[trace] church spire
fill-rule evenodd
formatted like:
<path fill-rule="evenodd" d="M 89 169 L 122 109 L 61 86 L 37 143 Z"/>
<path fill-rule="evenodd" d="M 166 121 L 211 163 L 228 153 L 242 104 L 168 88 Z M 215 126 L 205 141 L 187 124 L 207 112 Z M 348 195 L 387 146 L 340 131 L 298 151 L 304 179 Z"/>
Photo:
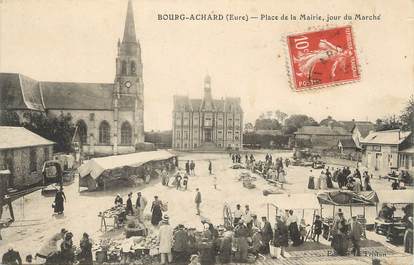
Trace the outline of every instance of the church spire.
<path fill-rule="evenodd" d="M 122 42 L 125 43 L 137 43 L 135 29 L 134 16 L 132 2 L 132 0 L 128 0 L 128 5 L 125 23 L 124 33 Z"/>

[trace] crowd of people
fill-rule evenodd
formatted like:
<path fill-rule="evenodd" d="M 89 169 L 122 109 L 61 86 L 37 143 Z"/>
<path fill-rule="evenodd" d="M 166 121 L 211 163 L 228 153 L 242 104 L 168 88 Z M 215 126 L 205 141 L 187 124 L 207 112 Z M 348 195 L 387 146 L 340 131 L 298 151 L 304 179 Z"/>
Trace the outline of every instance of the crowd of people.
<path fill-rule="evenodd" d="M 79 243 L 79 247 L 76 247 L 73 242 L 73 234 L 64 228 L 62 228 L 59 232 L 52 236 L 41 248 L 38 253 L 35 254 L 34 259 L 41 258 L 45 260 L 45 264 L 60 264 L 64 265 L 76 263 L 82 265 L 93 265 L 92 246 L 92 242 L 87 233 L 83 233 L 82 238 Z M 14 250 L 14 246 L 10 245 L 7 252 L 3 255 L 1 264 L 8 265 L 22 265 L 22 260 L 18 251 Z M 33 255 L 26 255 L 25 264 L 31 264 L 33 261 Z"/>

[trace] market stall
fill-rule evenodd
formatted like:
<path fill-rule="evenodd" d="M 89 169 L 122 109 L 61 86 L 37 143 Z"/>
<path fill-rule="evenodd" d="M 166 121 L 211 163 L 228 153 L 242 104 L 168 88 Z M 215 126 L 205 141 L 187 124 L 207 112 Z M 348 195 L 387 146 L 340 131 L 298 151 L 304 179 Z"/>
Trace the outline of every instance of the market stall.
<path fill-rule="evenodd" d="M 385 206 L 381 210 L 378 216 L 375 220 L 375 230 L 377 234 L 381 234 L 386 236 L 388 240 L 392 242 L 401 244 L 403 241 L 406 228 L 406 220 L 404 220 L 404 216 L 413 216 L 414 190 L 383 190 L 378 192 L 379 201 Z M 388 210 L 388 213 L 385 211 Z"/>
<path fill-rule="evenodd" d="M 99 212 L 98 216 L 101 220 L 101 229 L 99 230 L 106 232 L 108 229 L 108 227 L 117 228 L 121 227 L 123 222 L 126 217 L 125 209 L 125 205 L 117 205 L 100 213 Z"/>
<path fill-rule="evenodd" d="M 331 235 L 331 231 L 334 223 L 335 209 L 338 207 L 349 207 L 350 214 L 349 218 L 353 216 L 352 210 L 356 207 L 363 209 L 363 215 L 357 215 L 357 219 L 363 226 L 363 235 L 365 236 L 366 221 L 365 214 L 365 208 L 370 207 L 377 206 L 378 201 L 378 197 L 375 191 L 366 191 L 357 193 L 352 191 L 330 191 L 328 192 L 321 192 L 317 194 L 317 198 L 319 202 L 320 206 L 320 215 L 322 219 L 323 229 L 323 237 L 328 240 L 330 239 Z M 332 206 L 332 217 L 323 217 L 323 206 L 326 205 Z"/>
<path fill-rule="evenodd" d="M 80 176 L 79 187 L 87 187 L 89 191 L 101 187 L 105 189 L 110 182 L 117 180 L 124 180 L 136 183 L 141 183 L 144 181 L 148 181 L 147 177 L 153 177 L 158 174 L 163 168 L 167 168 L 171 170 L 175 167 L 173 162 L 176 157 L 174 154 L 164 150 L 159 151 L 155 151 L 136 153 L 124 155 L 112 156 L 91 159 L 80 166 L 78 170 Z"/>
<path fill-rule="evenodd" d="M 275 216 L 279 214 L 279 215 L 284 216 L 284 210 L 292 210 L 300 214 L 300 219 L 305 219 L 305 212 L 310 211 L 312 215 L 312 221 L 311 225 L 313 226 L 314 221 L 316 215 L 319 208 L 319 204 L 315 194 L 311 193 L 299 193 L 295 194 L 280 194 L 268 196 L 266 205 L 267 209 L 267 219 L 270 220 L 270 214 L 272 207 L 275 211 Z M 313 227 L 312 227 L 306 237 L 307 238 L 312 237 Z"/>

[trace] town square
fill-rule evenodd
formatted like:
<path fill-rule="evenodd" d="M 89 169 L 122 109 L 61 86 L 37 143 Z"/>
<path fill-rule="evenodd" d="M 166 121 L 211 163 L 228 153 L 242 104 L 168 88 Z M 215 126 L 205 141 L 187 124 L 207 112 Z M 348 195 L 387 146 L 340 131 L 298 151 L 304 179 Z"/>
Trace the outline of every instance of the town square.
<path fill-rule="evenodd" d="M 373 32 L 371 22 L 345 23 L 339 9 L 327 13 L 336 26 L 313 28 L 324 14 L 310 8 L 304 16 L 313 18 L 290 26 L 260 24 L 259 12 L 280 15 L 276 6 L 262 1 L 262 11 L 255 10 L 250 2 L 240 2 L 240 7 L 215 2 L 203 4 L 203 10 L 218 9 L 210 14 L 233 13 L 248 18 L 235 21 L 196 21 L 157 19 L 157 14 L 181 14 L 185 17 L 201 13 L 196 4 L 180 1 L 182 11 L 171 3 L 139 0 L 103 1 L 5 1 L 0 1 L 0 48 L 0 264 L 169 264 L 186 265 L 239 264 L 413 264 L 414 148 L 414 99 L 411 68 L 414 62 L 411 54 L 404 53 L 406 33 L 390 30 L 395 22 L 388 13 L 379 13 L 393 4 L 380 5 L 373 17 L 386 32 L 398 39 L 398 54 L 383 55 L 389 62 L 388 69 L 377 68 L 379 51 L 374 39 L 361 33 Z M 267 35 L 269 29 L 281 34 L 281 42 L 276 42 Z M 402 1 L 398 6 L 405 14 L 414 8 Z M 279 8 L 293 15 L 293 7 L 286 2 Z M 384 76 L 387 70 L 400 78 L 391 81 Z M 372 14 L 368 7 L 361 7 L 360 14 Z M 408 22 L 398 21 L 400 27 L 407 28 Z M 25 33 L 32 39 L 21 39 Z"/>

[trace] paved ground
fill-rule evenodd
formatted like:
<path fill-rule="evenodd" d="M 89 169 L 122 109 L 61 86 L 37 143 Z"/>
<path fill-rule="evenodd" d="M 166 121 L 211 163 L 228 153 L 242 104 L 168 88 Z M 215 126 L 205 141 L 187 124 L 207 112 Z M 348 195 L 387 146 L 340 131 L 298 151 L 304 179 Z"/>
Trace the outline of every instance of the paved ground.
<path fill-rule="evenodd" d="M 194 202 L 195 188 L 200 188 L 203 197 L 202 210 L 202 216 L 210 219 L 213 223 L 218 224 L 223 222 L 222 213 L 224 202 L 234 207 L 238 203 L 243 204 L 249 204 L 253 212 L 259 216 L 266 215 L 266 200 L 272 197 L 263 197 L 263 190 L 270 187 L 264 180 L 259 178 L 255 183 L 257 187 L 251 190 L 242 187 L 242 183 L 237 179 L 242 170 L 229 169 L 231 162 L 227 154 L 211 154 L 207 153 L 197 154 L 180 154 L 181 166 L 188 159 L 194 160 L 196 164 L 196 176 L 190 178 L 188 191 L 178 191 L 174 188 L 162 186 L 158 180 L 152 180 L 150 184 L 139 187 L 115 188 L 105 192 L 78 192 L 77 181 L 64 189 L 67 197 L 64 216 L 56 217 L 52 215 L 52 197 L 44 197 L 38 192 L 29 195 L 15 202 L 14 207 L 17 220 L 11 227 L 2 230 L 3 241 L 0 241 L 0 254 L 5 252 L 7 244 L 12 243 L 21 253 L 23 257 L 28 254 L 34 254 L 47 239 L 64 227 L 74 233 L 74 242 L 78 244 L 82 232 L 88 232 L 95 241 L 101 238 L 120 234 L 115 232 L 103 234 L 100 230 L 100 221 L 97 216 L 99 212 L 112 206 L 115 195 L 119 193 L 125 197 L 130 190 L 136 193 L 139 189 L 147 199 L 151 202 L 154 195 L 158 195 L 163 202 L 168 202 L 169 209 L 168 214 L 173 225 L 181 223 L 185 225 L 201 228 L 200 217 L 195 215 L 195 207 Z M 370 264 L 371 257 L 328 257 L 322 253 L 307 253 L 312 255 L 292 255 L 288 259 L 282 260 L 265 259 L 262 264 L 308 264 L 326 261 L 330 264 Z M 301 167 L 289 167 L 287 179 L 288 183 L 284 188 L 283 192 L 288 194 L 299 193 L 316 193 L 307 189 L 309 168 Z M 386 180 L 372 179 L 372 185 L 374 189 L 390 189 L 390 185 Z M 218 190 L 213 189 L 213 176 L 209 175 L 207 170 L 208 158 L 212 161 L 214 174 L 217 178 Z M 401 254 L 402 248 L 383 243 L 401 256 L 399 264 L 411 264 L 410 262 L 406 263 L 407 257 Z M 368 219 L 376 217 L 375 208 L 367 210 Z M 307 224 L 311 222 L 312 211 L 305 211 L 305 217 Z M 292 155 L 288 153 L 273 153 L 273 157 L 279 156 L 286 157 Z M 384 241 L 384 236 L 373 235 L 377 240 Z M 264 154 L 256 155 L 256 159 L 264 159 Z M 326 209 L 326 213 L 331 213 L 331 209 Z M 320 242 L 324 244 L 330 244 L 324 240 Z M 343 209 L 346 215 L 348 209 Z M 149 215 L 149 208 L 145 211 Z M 408 255 L 408 259 L 413 257 Z"/>

